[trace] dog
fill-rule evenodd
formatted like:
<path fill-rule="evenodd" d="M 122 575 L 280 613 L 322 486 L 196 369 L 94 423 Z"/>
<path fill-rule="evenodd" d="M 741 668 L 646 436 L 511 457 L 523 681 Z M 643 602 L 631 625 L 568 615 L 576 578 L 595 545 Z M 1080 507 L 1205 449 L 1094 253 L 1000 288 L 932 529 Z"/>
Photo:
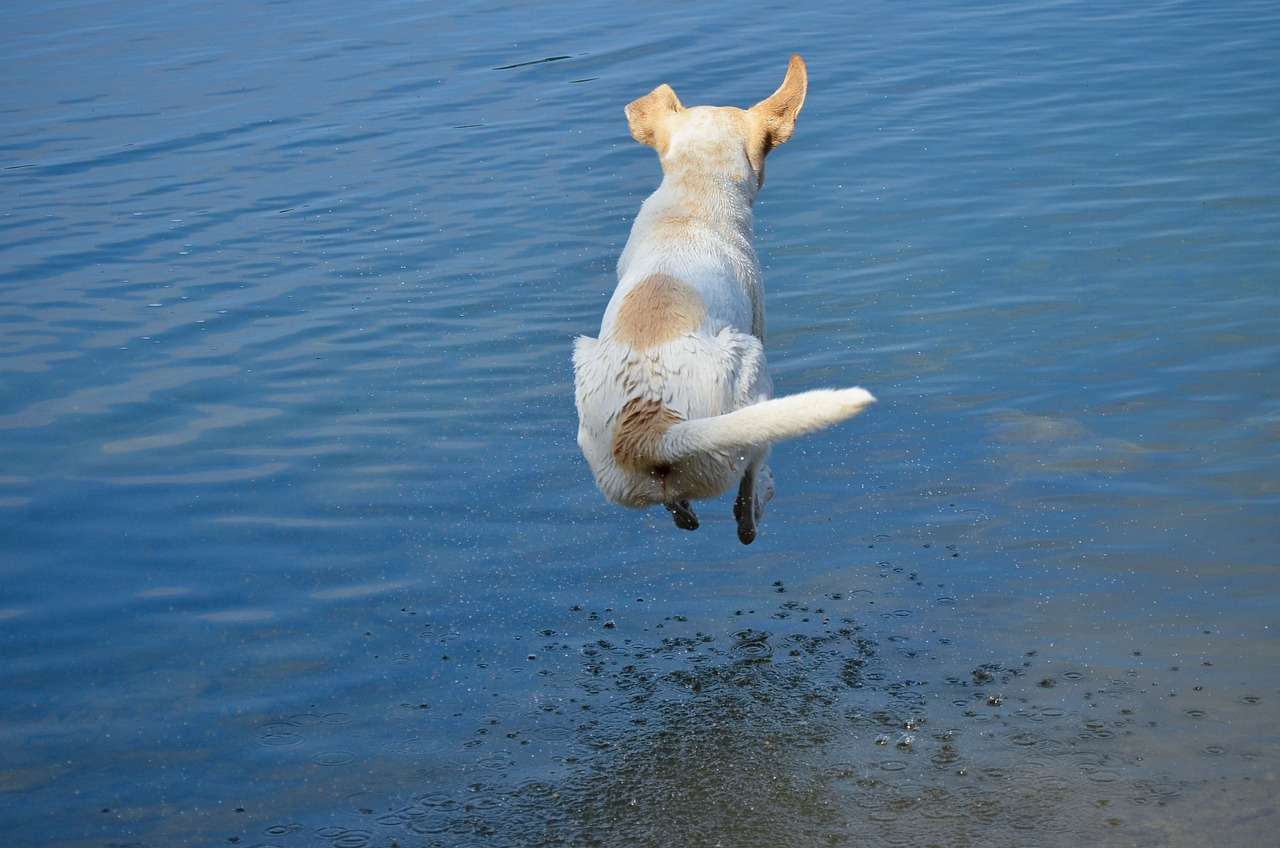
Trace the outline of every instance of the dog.
<path fill-rule="evenodd" d="M 740 542 L 750 545 L 775 486 L 766 462 L 772 442 L 796 437 L 853 417 L 876 399 L 862 388 L 816 390 L 774 399 L 763 348 L 765 332 L 764 294 L 753 240 L 752 203 L 763 184 L 766 154 L 790 138 L 807 90 L 807 70 L 800 56 L 793 54 L 783 83 L 774 94 L 747 110 L 731 107 L 683 107 L 670 85 L 662 85 L 624 108 L 633 138 L 657 151 L 663 172 L 660 186 L 642 205 L 617 265 L 618 285 L 605 310 L 598 338 L 577 337 L 573 355 L 579 445 L 601 491 L 608 501 L 636 509 L 663 503 L 680 529 L 695 530 L 700 525 L 689 501 L 717 497 L 739 484 L 733 509 Z"/>

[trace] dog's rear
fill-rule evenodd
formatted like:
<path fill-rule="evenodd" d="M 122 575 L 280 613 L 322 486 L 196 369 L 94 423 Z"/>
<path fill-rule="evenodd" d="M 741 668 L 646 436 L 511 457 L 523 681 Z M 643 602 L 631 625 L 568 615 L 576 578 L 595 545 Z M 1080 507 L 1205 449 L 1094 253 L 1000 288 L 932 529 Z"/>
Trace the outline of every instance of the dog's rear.
<path fill-rule="evenodd" d="M 576 400 L 580 421 L 578 440 L 601 491 L 610 501 L 637 508 L 664 503 L 680 527 L 693 530 L 699 525 L 688 501 L 718 496 L 739 482 L 734 510 L 742 543 L 750 543 L 774 486 L 765 462 L 771 442 L 801 435 L 854 416 L 875 399 L 861 388 L 813 391 L 774 400 L 763 351 L 764 306 L 757 259 L 752 244 L 751 203 L 763 183 L 765 155 L 790 137 L 808 85 L 801 57 L 793 55 L 784 84 L 772 96 L 748 110 L 725 107 L 684 107 L 666 84 L 626 107 L 632 136 L 657 150 L 665 174 L 661 186 L 644 202 L 618 264 L 619 283 L 604 315 L 599 338 L 579 337 L 574 352 Z"/>

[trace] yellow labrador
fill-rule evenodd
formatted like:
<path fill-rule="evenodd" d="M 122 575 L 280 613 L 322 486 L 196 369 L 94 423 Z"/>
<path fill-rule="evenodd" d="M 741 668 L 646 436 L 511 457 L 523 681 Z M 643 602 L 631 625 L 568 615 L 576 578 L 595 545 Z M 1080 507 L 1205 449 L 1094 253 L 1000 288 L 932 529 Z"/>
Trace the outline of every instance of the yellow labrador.
<path fill-rule="evenodd" d="M 790 138 L 807 90 L 807 71 L 799 55 L 793 55 L 783 84 L 773 95 L 747 110 L 730 107 L 683 107 L 671 87 L 663 85 L 625 107 L 633 138 L 656 149 L 664 174 L 660 187 L 643 203 L 617 266 L 618 285 L 606 309 L 598 338 L 578 337 L 574 350 L 575 398 L 580 421 L 578 440 L 600 490 L 609 501 L 638 509 L 664 503 L 678 527 L 693 531 L 699 523 L 688 501 L 715 497 L 740 484 L 734 508 L 740 542 L 751 544 L 774 484 L 765 463 L 771 442 L 801 435 L 855 416 L 875 399 L 864 389 L 816 390 L 774 399 L 762 345 L 765 331 L 763 289 L 753 243 L 752 203 L 763 183 L 765 155 Z"/>

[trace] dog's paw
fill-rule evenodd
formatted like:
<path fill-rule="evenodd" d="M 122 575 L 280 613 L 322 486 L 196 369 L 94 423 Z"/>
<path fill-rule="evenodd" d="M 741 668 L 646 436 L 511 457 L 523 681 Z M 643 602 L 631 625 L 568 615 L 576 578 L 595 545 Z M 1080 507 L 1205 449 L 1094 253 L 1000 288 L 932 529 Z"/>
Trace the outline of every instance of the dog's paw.
<path fill-rule="evenodd" d="M 757 519 L 763 516 L 764 507 L 773 497 L 775 493 L 775 486 L 773 473 L 768 466 L 763 466 L 760 470 L 756 487 L 757 495 Z"/>
<path fill-rule="evenodd" d="M 677 502 L 663 504 L 671 514 L 675 524 L 678 528 L 691 531 L 699 528 L 699 522 L 688 501 Z"/>
<path fill-rule="evenodd" d="M 772 471 L 766 466 L 761 466 L 755 474 L 744 479 L 734 503 L 733 512 L 738 528 L 738 538 L 744 544 L 750 544 L 755 540 L 759 521 L 763 516 L 766 504 L 772 499 L 775 489 Z"/>
<path fill-rule="evenodd" d="M 753 494 L 740 490 L 734 502 L 733 512 L 737 525 L 737 534 L 741 544 L 750 545 L 756 539 L 758 522 L 763 510 Z"/>

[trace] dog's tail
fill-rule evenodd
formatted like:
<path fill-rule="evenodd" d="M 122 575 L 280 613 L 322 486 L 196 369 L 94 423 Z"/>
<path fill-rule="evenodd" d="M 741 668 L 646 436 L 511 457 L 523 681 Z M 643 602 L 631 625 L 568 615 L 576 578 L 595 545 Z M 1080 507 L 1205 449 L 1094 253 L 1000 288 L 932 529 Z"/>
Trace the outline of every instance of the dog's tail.
<path fill-rule="evenodd" d="M 657 449 L 661 461 L 673 462 L 683 458 L 707 452 L 739 450 L 748 446 L 775 442 L 797 437 L 853 417 L 876 400 L 868 391 L 857 387 L 838 390 L 820 389 L 768 400 L 717 416 L 673 423 L 663 434 Z"/>

